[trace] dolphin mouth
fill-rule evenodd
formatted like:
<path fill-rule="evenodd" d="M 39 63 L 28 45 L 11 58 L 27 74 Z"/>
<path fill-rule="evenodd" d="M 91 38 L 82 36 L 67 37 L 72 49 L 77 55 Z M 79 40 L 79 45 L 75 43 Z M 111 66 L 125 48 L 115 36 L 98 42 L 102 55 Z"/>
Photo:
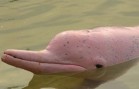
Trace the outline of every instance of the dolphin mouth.
<path fill-rule="evenodd" d="M 87 70 L 87 69 L 79 65 L 71 64 L 61 62 L 57 62 L 51 61 L 53 62 L 48 61 L 44 60 L 46 61 L 38 60 L 37 61 L 32 59 L 31 59 L 21 56 L 17 53 L 13 51 L 5 51 L 1 59 L 2 59 L 2 61 L 10 65 L 21 68 L 27 70 L 36 74 L 45 74 L 58 73 L 73 72 L 81 72 Z M 30 55 L 29 53 L 28 56 Z"/>

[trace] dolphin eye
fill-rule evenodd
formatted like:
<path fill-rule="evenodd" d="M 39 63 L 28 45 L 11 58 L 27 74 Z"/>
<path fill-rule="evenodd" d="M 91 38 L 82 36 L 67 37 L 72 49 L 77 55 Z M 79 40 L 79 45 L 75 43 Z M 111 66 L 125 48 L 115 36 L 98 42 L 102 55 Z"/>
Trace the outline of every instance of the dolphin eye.
<path fill-rule="evenodd" d="M 96 68 L 102 68 L 104 66 L 100 64 L 96 64 L 96 66 L 95 64 Z"/>

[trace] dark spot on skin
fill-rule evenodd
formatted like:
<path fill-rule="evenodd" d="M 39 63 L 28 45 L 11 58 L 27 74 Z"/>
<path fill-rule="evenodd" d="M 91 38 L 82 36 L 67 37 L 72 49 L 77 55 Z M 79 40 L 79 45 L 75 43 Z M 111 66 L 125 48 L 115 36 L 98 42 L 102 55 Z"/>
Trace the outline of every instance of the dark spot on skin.
<path fill-rule="evenodd" d="M 67 41 L 67 44 L 69 44 L 69 41 Z"/>
<path fill-rule="evenodd" d="M 87 48 L 92 48 L 90 46 Z"/>
<path fill-rule="evenodd" d="M 89 33 L 91 31 L 89 30 L 85 30 Z"/>
<path fill-rule="evenodd" d="M 78 47 L 80 46 L 75 46 Z"/>
<path fill-rule="evenodd" d="M 64 48 L 66 46 L 64 43 Z"/>
<path fill-rule="evenodd" d="M 102 68 L 104 66 L 100 64 L 96 64 L 96 66 L 95 64 L 96 68 Z"/>
<path fill-rule="evenodd" d="M 68 55 L 66 52 L 65 55 Z"/>
<path fill-rule="evenodd" d="M 81 56 L 80 59 L 83 59 L 85 57 Z"/>

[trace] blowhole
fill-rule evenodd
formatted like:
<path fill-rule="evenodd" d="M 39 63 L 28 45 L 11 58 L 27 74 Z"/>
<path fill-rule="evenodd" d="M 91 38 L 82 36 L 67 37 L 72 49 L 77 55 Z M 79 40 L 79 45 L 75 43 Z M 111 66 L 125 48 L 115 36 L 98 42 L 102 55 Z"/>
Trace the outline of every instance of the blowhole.
<path fill-rule="evenodd" d="M 96 64 L 96 66 L 95 64 L 96 68 L 102 68 L 104 66 L 100 64 Z"/>

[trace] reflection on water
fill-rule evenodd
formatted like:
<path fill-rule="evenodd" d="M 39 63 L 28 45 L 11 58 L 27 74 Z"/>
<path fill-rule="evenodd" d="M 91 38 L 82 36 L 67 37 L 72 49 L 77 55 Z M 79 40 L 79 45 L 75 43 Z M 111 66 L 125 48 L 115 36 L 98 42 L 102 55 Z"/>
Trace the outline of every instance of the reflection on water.
<path fill-rule="evenodd" d="M 32 80 L 30 82 L 28 86 L 22 89 L 38 89 L 43 88 L 47 87 L 45 88 L 62 89 L 94 89 L 99 86 L 99 85 L 109 81 L 118 77 L 125 73 L 126 71 L 138 62 L 138 58 L 127 62 L 112 66 L 105 68 L 89 71 L 87 71 L 80 73 L 74 73 L 62 74 L 46 75 L 34 75 Z"/>
<path fill-rule="evenodd" d="M 100 0 L 102 1 L 96 0 L 73 0 L 75 1 L 69 0 L 0 0 L 0 50 L 0 57 L 4 50 L 11 48 L 22 49 L 38 50 L 44 48 L 51 38 L 59 32 L 67 30 L 91 28 L 99 26 L 134 26 L 139 24 L 139 0 L 134 1 L 130 0 Z M 109 82 L 105 82 L 106 80 L 110 80 L 119 76 L 125 71 L 128 66 L 124 67 L 111 67 L 106 69 L 82 73 L 78 74 L 62 76 L 63 75 L 51 75 L 43 76 L 33 75 L 32 73 L 19 69 L 10 66 L 1 62 L 0 63 L 0 89 L 21 89 L 26 86 L 27 87 L 23 89 L 31 89 L 47 87 L 65 89 L 84 89 L 88 87 L 96 87 L 96 89 L 112 89 L 105 86 L 108 85 L 114 86 L 116 81 L 118 81 L 117 85 L 119 89 L 125 89 L 120 87 L 119 82 L 122 83 L 130 89 L 138 89 L 139 87 L 138 85 L 139 77 L 138 78 L 139 73 L 138 71 L 139 65 L 135 66 L 128 72 L 123 76 L 113 81 L 115 83 Z M 32 76 L 34 77 L 29 84 L 29 86 L 27 86 Z M 120 69 L 122 71 L 116 71 Z M 95 81 L 99 79 L 101 81 Z M 98 87 L 97 85 L 102 85 Z M 104 84 L 100 84 L 104 82 Z"/>

